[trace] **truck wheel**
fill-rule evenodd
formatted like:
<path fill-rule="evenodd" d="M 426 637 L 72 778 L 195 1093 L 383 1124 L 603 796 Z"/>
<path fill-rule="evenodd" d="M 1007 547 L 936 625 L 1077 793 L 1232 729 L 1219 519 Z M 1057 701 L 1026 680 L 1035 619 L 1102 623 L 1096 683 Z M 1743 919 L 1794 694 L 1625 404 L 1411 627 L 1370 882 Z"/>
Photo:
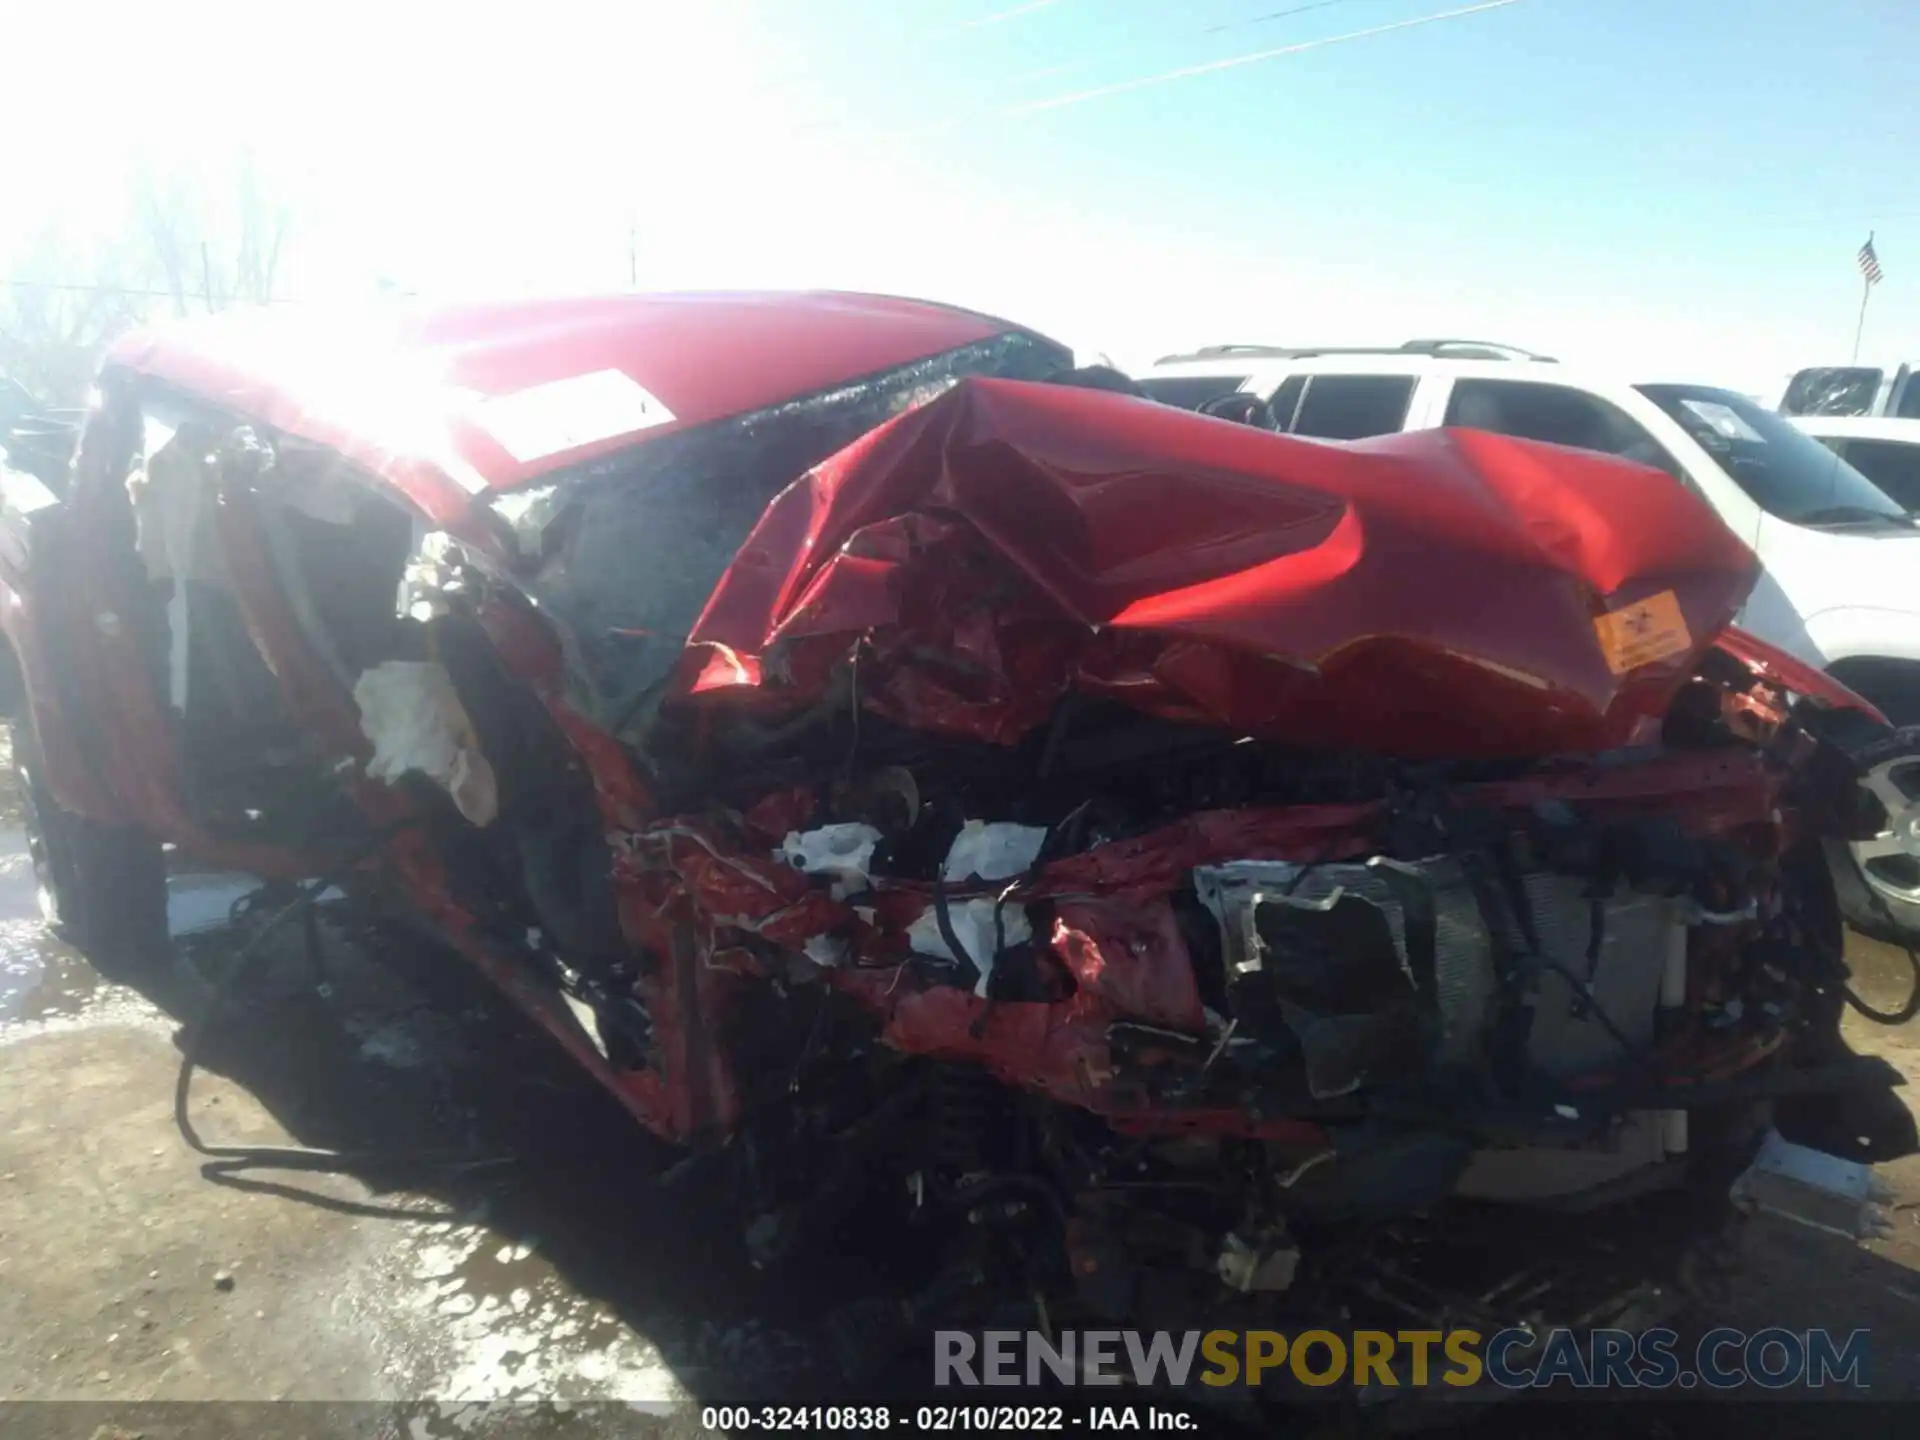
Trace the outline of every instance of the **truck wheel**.
<path fill-rule="evenodd" d="M 1861 772 L 1861 785 L 1879 817 L 1880 832 L 1870 840 L 1828 843 L 1828 854 L 1841 913 L 1849 925 L 1864 935 L 1899 945 L 1920 946 L 1920 726 L 1908 726 L 1865 736 L 1849 750 Z"/>
<path fill-rule="evenodd" d="M 159 840 L 135 828 L 106 826 L 61 808 L 44 785 L 38 740 L 31 720 L 16 719 L 12 724 L 14 764 L 22 797 L 27 844 L 37 880 L 41 913 L 54 932 L 84 954 L 105 975 L 129 978 L 161 962 L 169 952 L 165 863 Z"/>

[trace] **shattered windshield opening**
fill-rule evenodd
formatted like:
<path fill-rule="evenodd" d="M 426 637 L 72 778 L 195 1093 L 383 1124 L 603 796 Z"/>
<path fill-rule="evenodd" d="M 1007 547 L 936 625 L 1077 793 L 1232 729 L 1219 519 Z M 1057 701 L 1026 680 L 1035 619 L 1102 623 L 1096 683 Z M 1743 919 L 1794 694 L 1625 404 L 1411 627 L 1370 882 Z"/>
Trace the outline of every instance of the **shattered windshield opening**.
<path fill-rule="evenodd" d="M 531 569 L 529 588 L 567 634 L 583 674 L 578 700 L 600 724 L 617 729 L 674 665 L 708 597 L 770 501 L 801 475 L 875 427 L 974 375 L 1041 381 L 1072 365 L 1072 356 L 1051 342 L 1023 333 L 1008 333 L 831 390 L 653 440 L 497 498 L 492 507 L 512 528 Z"/>

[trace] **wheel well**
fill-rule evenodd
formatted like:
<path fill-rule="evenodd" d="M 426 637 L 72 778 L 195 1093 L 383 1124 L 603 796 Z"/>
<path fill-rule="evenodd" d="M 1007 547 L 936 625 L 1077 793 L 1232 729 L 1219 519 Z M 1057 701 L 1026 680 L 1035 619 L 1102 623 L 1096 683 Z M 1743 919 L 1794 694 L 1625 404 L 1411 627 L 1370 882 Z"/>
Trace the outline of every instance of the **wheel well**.
<path fill-rule="evenodd" d="M 1920 662 L 1883 657 L 1849 657 L 1833 663 L 1827 670 L 1830 675 L 1874 704 L 1897 726 L 1920 724 Z"/>

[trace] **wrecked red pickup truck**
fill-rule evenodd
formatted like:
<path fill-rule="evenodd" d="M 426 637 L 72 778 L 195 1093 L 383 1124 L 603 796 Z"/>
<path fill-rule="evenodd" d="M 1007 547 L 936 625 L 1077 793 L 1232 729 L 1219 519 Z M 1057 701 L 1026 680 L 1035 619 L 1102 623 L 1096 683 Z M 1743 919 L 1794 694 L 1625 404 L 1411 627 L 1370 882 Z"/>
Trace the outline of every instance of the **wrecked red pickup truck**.
<path fill-rule="evenodd" d="M 479 964 L 655 1132 L 734 1172 L 755 1252 L 771 1262 L 871 1198 L 937 1217 L 937 1261 L 888 1316 L 989 1296 L 1180 1326 L 1320 1297 L 1385 1261 L 1384 1225 L 1486 1213 L 1505 1245 L 1531 1216 L 1629 1208 L 1659 1193 L 1724 1192 L 1768 1133 L 1868 1162 L 1915 1148 L 1894 1073 L 1841 1043 L 1848 977 L 1821 843 L 1863 823 L 1838 729 L 1881 723 L 1860 700 L 1729 627 L 1756 576 L 1754 556 L 1668 476 L 1616 459 L 1457 429 L 1336 447 L 1293 440 L 1114 393 L 1042 335 L 955 308 L 859 295 L 613 297 L 368 316 L 228 316 L 125 342 L 110 357 L 61 494 L 11 525 L 0 561 L 45 882 L 60 918 L 104 964 L 165 944 L 161 842 L 261 875 L 340 877 Z"/>

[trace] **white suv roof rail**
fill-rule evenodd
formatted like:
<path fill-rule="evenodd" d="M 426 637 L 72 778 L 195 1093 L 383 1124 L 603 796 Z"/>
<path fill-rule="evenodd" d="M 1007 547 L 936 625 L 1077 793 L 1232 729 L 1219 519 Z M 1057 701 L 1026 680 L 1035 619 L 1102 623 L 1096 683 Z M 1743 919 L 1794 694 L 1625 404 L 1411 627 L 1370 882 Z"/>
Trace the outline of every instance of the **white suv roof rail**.
<path fill-rule="evenodd" d="M 1332 355 L 1380 355 L 1403 354 L 1432 356 L 1438 358 L 1510 360 L 1555 364 L 1553 358 L 1501 343 L 1462 339 L 1411 339 L 1398 346 L 1285 346 L 1253 344 L 1226 344 L 1206 346 L 1194 351 L 1161 357 L 1156 363 L 1163 364 L 1242 357 L 1250 359 L 1290 359 Z"/>
<path fill-rule="evenodd" d="M 1502 359 L 1542 363 L 1557 363 L 1553 357 L 1529 351 L 1519 347 L 1496 342 L 1461 339 L 1422 339 L 1407 341 L 1400 347 L 1401 351 L 1443 357 L 1483 359 Z"/>

